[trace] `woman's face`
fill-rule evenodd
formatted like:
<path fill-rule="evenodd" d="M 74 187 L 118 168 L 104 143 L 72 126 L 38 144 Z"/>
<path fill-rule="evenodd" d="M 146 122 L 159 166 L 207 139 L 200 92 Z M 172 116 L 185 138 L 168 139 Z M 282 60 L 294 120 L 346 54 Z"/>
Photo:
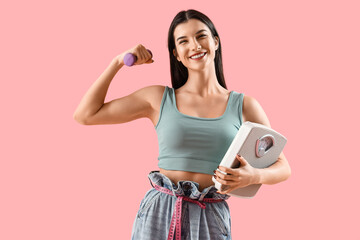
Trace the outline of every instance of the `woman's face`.
<path fill-rule="evenodd" d="M 175 28 L 174 33 L 175 44 L 176 50 L 174 48 L 173 53 L 179 62 L 180 60 L 186 68 L 187 67 L 189 69 L 200 70 L 205 68 L 211 64 L 214 64 L 215 52 L 218 48 L 218 37 L 213 38 L 211 32 L 207 26 L 202 22 L 196 19 L 191 19 L 186 22 L 180 24 Z M 200 53 L 205 55 L 198 58 L 193 58 L 190 56 L 198 55 Z"/>

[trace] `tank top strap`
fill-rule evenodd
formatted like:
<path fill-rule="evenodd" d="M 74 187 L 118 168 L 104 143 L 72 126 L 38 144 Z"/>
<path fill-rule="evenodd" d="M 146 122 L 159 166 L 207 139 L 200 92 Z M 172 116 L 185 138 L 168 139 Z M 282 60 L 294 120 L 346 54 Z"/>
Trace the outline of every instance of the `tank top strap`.
<path fill-rule="evenodd" d="M 173 99 L 172 98 L 172 91 L 173 89 L 167 86 L 165 86 L 164 92 L 162 98 L 160 106 L 159 114 L 159 118 L 157 123 L 155 127 L 155 129 L 157 129 L 162 120 L 164 114 L 166 114 L 168 116 L 170 115 L 175 116 L 174 103 Z"/>

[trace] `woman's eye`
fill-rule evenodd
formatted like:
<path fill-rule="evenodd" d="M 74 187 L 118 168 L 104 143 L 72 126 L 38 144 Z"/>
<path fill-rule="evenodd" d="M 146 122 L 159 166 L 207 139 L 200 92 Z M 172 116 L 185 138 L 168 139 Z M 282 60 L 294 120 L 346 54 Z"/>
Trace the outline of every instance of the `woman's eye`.
<path fill-rule="evenodd" d="M 185 40 L 181 41 L 178 43 L 181 44 L 187 41 Z M 199 37 L 204 37 L 208 36 L 203 34 L 198 37 L 201 38 Z"/>

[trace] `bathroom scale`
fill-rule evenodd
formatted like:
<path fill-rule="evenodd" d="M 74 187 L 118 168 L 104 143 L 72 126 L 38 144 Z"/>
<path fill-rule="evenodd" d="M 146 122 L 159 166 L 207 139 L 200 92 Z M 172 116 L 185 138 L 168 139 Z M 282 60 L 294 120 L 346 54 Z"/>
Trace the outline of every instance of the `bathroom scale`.
<path fill-rule="evenodd" d="M 262 124 L 247 121 L 242 124 L 228 149 L 219 165 L 231 168 L 240 168 L 240 163 L 236 158 L 237 154 L 245 158 L 250 165 L 255 168 L 266 168 L 276 162 L 285 145 L 287 140 L 284 136 L 272 129 Z M 237 197 L 247 198 L 251 198 L 255 196 L 262 184 L 254 184 L 245 187 L 236 189 L 228 193 L 229 195 Z M 211 180 L 215 183 L 215 187 L 219 190 L 226 190 L 226 186 L 221 185 L 213 176 Z M 216 169 L 225 174 L 221 170 Z"/>

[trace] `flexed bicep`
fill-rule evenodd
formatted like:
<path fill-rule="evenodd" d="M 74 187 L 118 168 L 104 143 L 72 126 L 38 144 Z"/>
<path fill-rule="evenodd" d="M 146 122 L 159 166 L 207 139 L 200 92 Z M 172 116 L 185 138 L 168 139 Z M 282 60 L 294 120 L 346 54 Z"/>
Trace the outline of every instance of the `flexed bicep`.
<path fill-rule="evenodd" d="M 149 97 L 153 88 L 149 86 L 138 90 L 124 97 L 118 98 L 113 100 L 106 103 L 93 115 L 87 118 L 85 124 L 88 125 L 111 124 L 117 124 L 124 123 L 135 120 L 140 118 L 149 117 L 152 113 L 153 109 Z"/>

